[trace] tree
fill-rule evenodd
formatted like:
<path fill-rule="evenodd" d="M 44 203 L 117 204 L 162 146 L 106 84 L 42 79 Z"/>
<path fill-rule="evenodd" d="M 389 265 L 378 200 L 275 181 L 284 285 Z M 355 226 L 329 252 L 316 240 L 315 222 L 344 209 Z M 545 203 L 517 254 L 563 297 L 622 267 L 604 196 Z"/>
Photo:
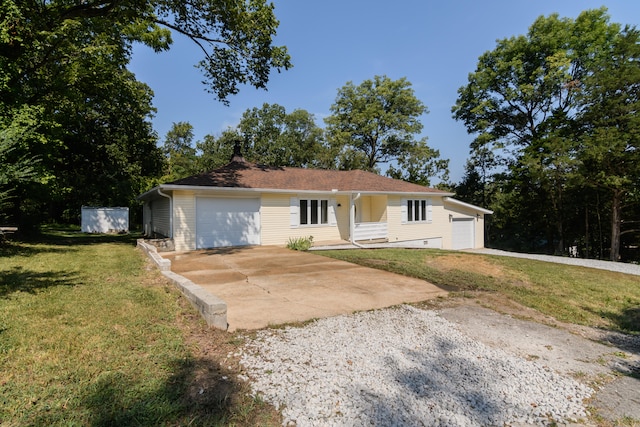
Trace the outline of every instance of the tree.
<path fill-rule="evenodd" d="M 177 33 L 188 38 L 201 48 L 204 58 L 197 65 L 204 73 L 207 90 L 226 103 L 228 96 L 238 93 L 240 85 L 249 84 L 259 88 L 265 88 L 272 68 L 278 70 L 290 68 L 290 58 L 285 47 L 273 46 L 272 42 L 279 24 L 273 13 L 274 6 L 263 0 L 206 0 L 195 2 L 185 2 L 181 0 L 91 0 L 80 2 L 69 2 L 65 0 L 55 0 L 44 2 L 20 2 L 5 0 L 0 10 L 3 26 L 0 51 L 5 58 L 17 61 L 12 68 L 18 74 L 10 77 L 14 84 L 19 76 L 36 76 L 46 69 L 55 70 L 52 77 L 74 78 L 63 69 L 73 65 L 74 56 L 70 49 L 91 54 L 91 50 L 108 49 L 123 65 L 127 62 L 133 42 L 142 42 L 157 51 L 170 49 L 173 34 Z"/>
<path fill-rule="evenodd" d="M 234 147 L 236 143 L 242 143 L 242 138 L 234 129 L 226 129 L 218 139 L 211 135 L 205 135 L 203 141 L 196 142 L 196 146 L 198 153 L 196 163 L 197 172 L 200 173 L 210 171 L 225 165 L 229 162 L 232 156 Z"/>
<path fill-rule="evenodd" d="M 516 160 L 523 149 L 531 146 L 532 151 L 543 149 L 545 138 L 570 124 L 571 115 L 575 113 L 580 80 L 589 72 L 589 67 L 595 57 L 612 41 L 619 29 L 618 25 L 609 23 L 605 8 L 583 12 L 575 21 L 554 14 L 548 17 L 539 17 L 530 28 L 528 34 L 499 40 L 495 49 L 480 56 L 476 71 L 468 76 L 468 84 L 458 89 L 458 98 L 452 110 L 454 118 L 463 122 L 471 134 L 477 135 L 476 141 Z"/>
<path fill-rule="evenodd" d="M 574 222 L 574 213 L 580 209 L 575 203 L 584 203 L 588 199 L 580 183 L 587 171 L 579 167 L 578 157 L 582 149 L 580 142 L 583 130 L 579 124 L 578 113 L 583 109 L 585 82 L 602 77 L 601 61 L 608 62 L 611 55 L 611 47 L 620 33 L 620 25 L 610 23 L 605 8 L 583 12 L 575 19 L 559 18 L 557 14 L 538 18 L 525 35 L 499 40 L 495 49 L 482 55 L 479 59 L 476 71 L 469 75 L 468 84 L 459 89 L 457 102 L 452 110 L 454 117 L 466 125 L 468 132 L 476 136 L 472 150 L 488 150 L 498 155 L 496 166 L 505 168 L 504 179 L 512 182 L 504 188 L 514 189 L 501 194 L 501 201 L 514 196 L 525 205 L 507 214 L 523 216 L 517 222 L 540 228 L 528 234 L 558 253 L 564 252 L 568 244 L 567 225 Z M 524 192 L 528 197 L 519 197 L 518 191 Z M 576 192 L 583 192 L 581 197 L 576 197 Z M 502 203 L 505 207 L 514 203 Z"/>
<path fill-rule="evenodd" d="M 172 181 L 192 175 L 197 171 L 196 160 L 196 149 L 192 146 L 194 137 L 193 130 L 193 126 L 187 122 L 174 122 L 171 129 L 167 133 L 164 141 L 163 150 L 166 160 L 166 168 L 165 175 L 162 179 L 165 181 Z"/>
<path fill-rule="evenodd" d="M 493 172 L 498 166 L 498 162 L 495 153 L 479 142 L 475 140 L 471 145 L 471 157 L 467 162 L 465 166 L 465 174 L 460 184 L 455 186 L 456 196 L 467 202 L 481 206 L 489 206 L 491 198 L 491 190 L 487 187 L 491 186 L 494 176 Z"/>
<path fill-rule="evenodd" d="M 431 186 L 431 179 L 435 177 L 439 179 L 441 184 L 448 185 L 449 173 L 448 166 L 449 160 L 440 158 L 439 150 L 433 149 L 427 146 L 426 139 L 424 138 L 417 141 L 404 152 L 398 154 L 397 159 L 397 167 L 390 166 L 386 174 L 391 177 L 426 186 Z"/>
<path fill-rule="evenodd" d="M 261 88 L 265 87 L 272 69 L 281 70 L 291 66 L 286 48 L 272 45 L 278 23 L 273 14 L 273 6 L 261 0 L 241 1 L 206 0 L 197 2 L 144 0 L 32 1 L 7 0 L 0 3 L 0 122 L 5 126 L 16 126 L 23 108 L 40 111 L 32 128 L 32 140 L 13 152 L 11 159 L 38 157 L 37 180 L 19 182 L 15 192 L 13 216 L 25 220 L 33 214 L 45 212 L 54 220 L 72 220 L 80 204 L 134 203 L 134 197 L 161 169 L 162 162 L 150 121 L 152 92 L 127 70 L 133 43 L 142 42 L 157 51 L 169 49 L 174 34 L 188 37 L 202 49 L 204 59 L 198 64 L 204 73 L 206 89 L 224 103 L 246 83 Z"/>
<path fill-rule="evenodd" d="M 340 169 L 362 168 L 366 170 L 377 171 L 381 163 L 398 162 L 399 168 L 389 171 L 393 175 L 419 182 L 428 182 L 432 173 L 446 169 L 446 163 L 436 161 L 439 155 L 438 151 L 428 148 L 425 138 L 416 142 L 415 136 L 421 132 L 423 127 L 419 120 L 420 116 L 428 112 L 423 103 L 416 98 L 409 82 L 404 78 L 395 81 L 385 76 L 375 76 L 373 80 L 366 80 L 357 86 L 349 82 L 339 90 L 335 103 L 331 107 L 332 115 L 325 119 L 328 139 Z"/>
<path fill-rule="evenodd" d="M 323 132 L 315 123 L 313 115 L 302 109 L 297 109 L 288 114 L 283 106 L 265 103 L 260 109 L 256 108 L 245 111 L 237 128 L 244 138 L 243 154 L 248 160 L 258 163 L 274 166 L 307 167 L 316 167 L 321 165 L 325 148 L 323 142 Z"/>
<path fill-rule="evenodd" d="M 581 177 L 586 184 L 604 189 L 609 193 L 611 200 L 611 239 L 610 260 L 619 261 L 621 236 L 625 234 L 638 233 L 637 222 L 631 221 L 632 227 L 626 230 L 622 230 L 625 208 L 630 208 L 629 204 L 638 204 L 638 184 L 640 180 L 640 90 L 640 31 L 627 26 L 617 37 L 610 52 L 597 58 L 593 73 L 585 77 L 581 86 L 581 111 L 579 117 L 584 128 L 579 155 L 582 170 Z"/>
<path fill-rule="evenodd" d="M 460 182 L 454 188 L 457 198 L 468 203 L 480 206 L 487 206 L 486 199 L 486 184 L 481 175 L 478 166 L 471 160 L 467 160 L 465 167 L 465 172 Z"/>
<path fill-rule="evenodd" d="M 20 182 L 30 181 L 35 178 L 35 167 L 38 163 L 39 159 L 25 155 L 24 147 L 33 136 L 34 116 L 38 113 L 33 111 L 26 109 L 19 113 L 17 120 L 8 125 L 4 125 L 0 127 L 0 221 L 5 220 L 7 215 L 3 213 L 10 207 L 10 201 L 15 196 L 14 191 Z"/>

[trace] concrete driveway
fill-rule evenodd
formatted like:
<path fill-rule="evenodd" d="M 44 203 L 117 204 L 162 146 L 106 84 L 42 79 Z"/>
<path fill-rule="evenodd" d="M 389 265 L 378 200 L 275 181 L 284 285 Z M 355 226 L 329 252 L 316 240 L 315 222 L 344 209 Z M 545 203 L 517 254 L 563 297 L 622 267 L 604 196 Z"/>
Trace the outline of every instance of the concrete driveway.
<path fill-rule="evenodd" d="M 227 303 L 227 319 L 230 331 L 241 329 L 259 329 L 267 326 L 331 316 L 365 310 L 382 308 L 404 303 L 422 301 L 445 295 L 446 291 L 428 282 L 332 259 L 316 254 L 292 251 L 286 248 L 270 246 L 220 249 L 177 254 L 163 254 L 164 258 L 172 260 L 172 271 L 185 277 Z"/>

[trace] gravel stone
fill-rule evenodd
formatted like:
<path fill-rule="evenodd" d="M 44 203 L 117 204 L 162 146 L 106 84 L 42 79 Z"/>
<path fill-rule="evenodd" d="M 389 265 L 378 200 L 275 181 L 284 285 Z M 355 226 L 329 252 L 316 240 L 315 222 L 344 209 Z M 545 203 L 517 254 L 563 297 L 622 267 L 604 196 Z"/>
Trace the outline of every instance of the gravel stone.
<path fill-rule="evenodd" d="M 321 319 L 302 327 L 288 327 L 278 330 L 270 329 L 259 331 L 254 339 L 247 337 L 241 360 L 254 392 L 283 411 L 284 425 L 311 426 L 354 426 L 375 425 L 398 426 L 414 425 L 437 426 L 540 425 L 577 422 L 588 417 L 583 402 L 594 393 L 592 389 L 533 360 L 526 360 L 502 350 L 489 347 L 466 335 L 436 312 L 407 306 Z"/>

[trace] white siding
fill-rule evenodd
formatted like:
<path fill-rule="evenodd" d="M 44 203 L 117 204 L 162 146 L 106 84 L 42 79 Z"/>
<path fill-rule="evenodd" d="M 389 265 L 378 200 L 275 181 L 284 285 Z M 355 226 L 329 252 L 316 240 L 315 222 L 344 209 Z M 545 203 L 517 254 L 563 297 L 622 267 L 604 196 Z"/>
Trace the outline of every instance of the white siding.
<path fill-rule="evenodd" d="M 425 239 L 442 239 L 444 248 L 451 233 L 448 221 L 448 215 L 444 208 L 442 197 L 427 197 L 427 217 L 432 221 L 420 222 L 411 222 L 407 221 L 407 208 L 406 204 L 407 198 L 398 196 L 389 196 L 388 222 L 389 234 L 389 242 L 406 241 Z M 409 197 L 412 199 L 426 199 L 419 197 Z"/>
<path fill-rule="evenodd" d="M 173 196 L 173 207 L 174 239 L 174 243 L 176 251 L 187 251 L 196 249 L 196 214 L 195 197 L 193 192 L 174 191 Z"/>
<path fill-rule="evenodd" d="M 153 199 L 150 203 L 150 230 L 154 237 L 157 235 L 164 237 L 171 237 L 170 222 L 170 199 L 163 197 Z"/>
<path fill-rule="evenodd" d="M 370 222 L 386 222 L 387 218 L 387 196 L 371 196 L 371 200 L 370 207 L 371 210 L 370 215 Z"/>
<path fill-rule="evenodd" d="M 350 196 L 336 196 L 335 210 L 338 233 L 338 239 L 347 241 L 350 237 Z"/>
<path fill-rule="evenodd" d="M 330 224 L 313 226 L 302 225 L 292 226 L 292 217 L 294 209 L 292 209 L 292 195 L 262 194 L 262 200 L 261 215 L 262 245 L 285 245 L 290 238 L 306 237 L 313 236 L 314 242 L 336 240 L 340 240 L 340 228 L 337 224 L 332 226 L 330 218 Z M 348 204 L 341 203 L 341 207 L 337 207 L 337 199 L 325 196 L 315 196 L 306 195 L 302 198 L 313 199 L 313 198 L 324 199 L 329 199 L 329 206 L 334 206 L 337 222 L 344 221 L 341 217 L 343 211 L 348 211 Z M 294 196 L 295 200 L 301 197 Z M 348 222 L 348 213 L 346 219 Z"/>
<path fill-rule="evenodd" d="M 290 238 L 313 236 L 315 242 L 345 240 L 349 239 L 349 219 L 350 197 L 341 195 L 330 197 L 326 195 L 272 194 L 261 194 L 260 205 L 260 242 L 264 245 L 285 245 Z M 476 210 L 450 204 L 445 205 L 442 197 L 432 196 L 427 198 L 431 203 L 431 222 L 402 223 L 402 206 L 403 196 L 393 196 L 377 196 L 368 200 L 369 214 L 368 218 L 388 223 L 388 242 L 395 242 L 428 239 L 433 242 L 442 242 L 442 249 L 452 249 L 452 222 L 449 218 L 474 218 L 474 247 L 484 247 L 484 215 L 477 216 Z M 182 191 L 174 191 L 173 196 L 174 210 L 173 214 L 174 242 L 177 251 L 187 251 L 196 249 L 196 197 L 192 192 Z M 302 225 L 294 226 L 293 213 L 297 215 L 297 209 L 292 208 L 292 199 L 329 199 L 329 210 L 335 214 L 335 224 L 330 214 L 329 224 L 312 226 Z M 166 236 L 170 235 L 169 231 L 170 223 L 168 213 L 169 199 L 155 199 L 151 206 L 152 225 L 155 232 Z M 388 207 L 383 210 L 385 197 Z M 415 200 L 420 197 L 410 197 Z"/>

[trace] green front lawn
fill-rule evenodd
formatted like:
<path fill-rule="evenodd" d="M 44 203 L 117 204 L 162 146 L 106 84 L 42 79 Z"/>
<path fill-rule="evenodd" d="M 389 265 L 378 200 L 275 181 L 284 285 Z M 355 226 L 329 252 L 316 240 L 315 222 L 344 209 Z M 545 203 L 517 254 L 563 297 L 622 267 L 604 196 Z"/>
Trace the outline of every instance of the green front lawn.
<path fill-rule="evenodd" d="M 211 377 L 222 368 L 217 358 L 204 358 L 187 338 L 190 330 L 209 333 L 182 298 L 155 269 L 149 268 L 142 253 L 135 249 L 135 236 L 89 236 L 70 231 L 47 234 L 37 241 L 12 243 L 0 247 L 0 426 L 40 425 L 146 426 L 169 425 L 254 425 L 257 418 L 266 424 L 277 424 L 268 408 L 243 394 L 245 390 L 231 378 L 223 382 Z M 203 387 L 207 394 L 190 390 L 197 376 L 211 378 Z M 213 339 L 226 339 L 225 334 L 217 335 L 211 331 Z M 213 389 L 222 390 L 216 397 L 210 393 Z"/>
<path fill-rule="evenodd" d="M 516 258 L 434 250 L 390 249 L 375 249 L 371 250 L 340 250 L 317 252 L 323 255 L 371 267 L 378 268 L 423 279 L 432 283 L 461 292 L 474 291 L 484 291 L 501 294 L 518 303 L 565 322 L 610 329 L 630 333 L 640 333 L 640 277 L 595 269 Z"/>
<path fill-rule="evenodd" d="M 0 247 L 0 426 L 42 425 L 146 426 L 167 425 L 280 425 L 281 417 L 273 408 L 248 395 L 248 385 L 235 379 L 240 370 L 232 355 L 242 339 L 236 335 L 209 329 L 185 300 L 147 261 L 135 247 L 135 236 L 87 236 L 72 230 L 49 232 L 36 241 L 11 243 Z M 321 252 L 320 254 L 421 278 L 461 293 L 471 292 L 500 295 L 563 321 L 635 333 L 640 332 L 640 278 L 617 273 L 520 259 L 431 250 L 388 249 Z"/>

